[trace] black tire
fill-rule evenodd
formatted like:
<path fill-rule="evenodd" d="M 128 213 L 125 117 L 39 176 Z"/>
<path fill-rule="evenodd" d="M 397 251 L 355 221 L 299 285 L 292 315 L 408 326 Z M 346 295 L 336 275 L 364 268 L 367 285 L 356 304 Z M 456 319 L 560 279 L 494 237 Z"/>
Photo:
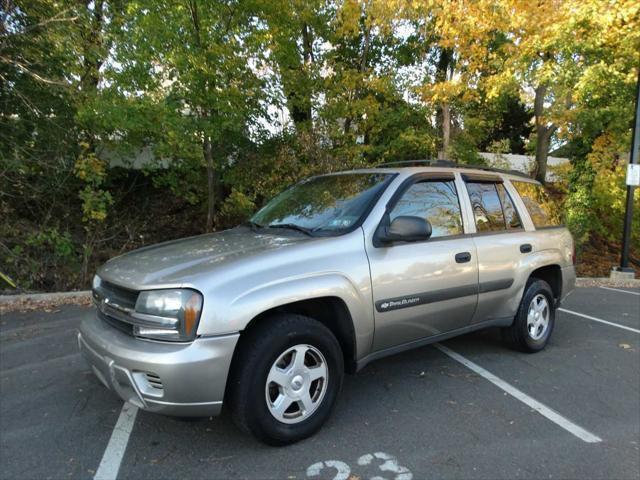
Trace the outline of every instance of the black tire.
<path fill-rule="evenodd" d="M 555 303 L 552 289 L 546 281 L 536 278 L 531 278 L 527 281 L 522 299 L 512 325 L 503 329 L 503 338 L 514 348 L 520 351 L 528 353 L 534 353 L 543 350 L 546 346 L 552 334 L 555 322 Z M 528 310 L 531 303 L 538 295 L 545 295 L 549 308 L 549 318 L 548 325 L 545 332 L 540 338 L 536 339 L 532 338 L 527 325 Z"/>
<path fill-rule="evenodd" d="M 321 323 L 311 318 L 295 314 L 277 314 L 263 320 L 257 325 L 242 334 L 232 364 L 227 390 L 227 405 L 231 411 L 234 422 L 244 431 L 250 433 L 267 444 L 278 446 L 294 443 L 310 436 L 319 430 L 330 414 L 342 385 L 344 374 L 344 363 L 343 356 L 339 343 L 331 331 Z M 321 352 L 327 365 L 328 379 L 324 394 L 317 409 L 306 419 L 294 424 L 284 423 L 275 418 L 269 410 L 265 396 L 267 377 L 273 364 L 287 349 L 300 344 L 310 345 Z"/>

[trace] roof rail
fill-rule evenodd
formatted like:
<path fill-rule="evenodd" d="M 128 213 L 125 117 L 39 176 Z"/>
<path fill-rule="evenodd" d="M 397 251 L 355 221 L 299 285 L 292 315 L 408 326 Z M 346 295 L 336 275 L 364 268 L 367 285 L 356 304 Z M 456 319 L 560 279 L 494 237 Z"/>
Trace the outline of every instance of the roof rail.
<path fill-rule="evenodd" d="M 449 160 L 432 160 L 425 159 L 421 160 L 413 160 L 403 161 L 387 162 L 377 165 L 378 168 L 390 168 L 399 167 L 397 168 L 416 166 L 444 167 L 451 168 L 464 168 L 509 174 L 526 178 L 532 178 L 527 174 L 517 170 L 496 168 L 485 165 L 461 164 L 456 163 Z"/>
<path fill-rule="evenodd" d="M 390 162 L 386 162 L 376 166 L 384 168 L 386 167 L 403 166 L 433 166 L 454 167 L 457 165 L 453 162 L 448 160 L 439 160 L 420 159 L 416 160 L 398 161 Z"/>

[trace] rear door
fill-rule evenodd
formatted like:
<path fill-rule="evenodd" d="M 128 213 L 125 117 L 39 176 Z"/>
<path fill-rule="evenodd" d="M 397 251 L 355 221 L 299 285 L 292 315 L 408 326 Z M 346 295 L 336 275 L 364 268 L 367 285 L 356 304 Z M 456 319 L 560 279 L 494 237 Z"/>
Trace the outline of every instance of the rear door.
<path fill-rule="evenodd" d="M 476 230 L 474 240 L 478 258 L 478 287 L 479 291 L 477 308 L 471 323 L 476 323 L 489 320 L 508 320 L 514 316 L 520 298 L 519 291 L 522 286 L 516 282 L 517 274 L 520 269 L 524 258 L 530 251 L 528 244 L 530 240 L 510 194 L 501 177 L 493 174 L 462 174 L 464 180 Z"/>
<path fill-rule="evenodd" d="M 454 174 L 418 174 L 403 183 L 386 207 L 391 220 L 400 215 L 419 216 L 428 220 L 432 226 L 432 235 L 429 240 L 417 242 L 397 242 L 393 244 L 375 245 L 371 242 L 366 245 L 371 271 L 375 321 L 374 350 L 380 350 L 468 326 L 476 308 L 478 267 L 473 237 L 464 235 L 462 212 L 457 191 L 461 181 L 456 182 Z"/>

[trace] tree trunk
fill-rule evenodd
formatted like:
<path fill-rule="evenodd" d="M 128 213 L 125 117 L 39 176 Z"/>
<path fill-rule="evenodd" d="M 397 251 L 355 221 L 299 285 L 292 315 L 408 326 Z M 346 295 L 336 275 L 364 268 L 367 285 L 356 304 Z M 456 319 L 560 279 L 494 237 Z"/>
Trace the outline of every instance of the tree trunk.
<path fill-rule="evenodd" d="M 371 39 L 371 28 L 367 28 L 364 32 L 363 37 L 363 48 L 359 63 L 359 69 L 360 73 L 364 75 L 368 67 L 368 61 Z M 353 119 L 351 116 L 347 116 L 344 121 L 343 132 L 346 136 L 349 133 Z M 360 89 L 356 86 L 353 98 L 359 98 L 360 94 Z"/>
<path fill-rule="evenodd" d="M 100 69 L 104 61 L 103 42 L 104 8 L 104 0 L 96 0 L 93 4 L 93 8 L 89 13 L 90 17 L 87 29 L 81 33 L 83 44 L 83 72 L 80 81 L 80 85 L 82 93 L 85 97 L 96 92 L 99 84 L 100 76 Z M 88 11 L 92 2 L 86 0 L 85 6 Z"/>
<path fill-rule="evenodd" d="M 207 208 L 206 229 L 207 233 L 213 230 L 217 191 L 217 174 L 214 161 L 212 144 L 210 136 L 205 132 L 202 146 L 203 148 L 203 156 L 207 171 Z M 198 8 L 198 4 L 196 0 L 189 0 L 188 5 L 194 30 L 193 31 L 195 43 L 198 49 L 202 50 L 201 28 Z M 212 112 L 206 109 L 197 109 L 201 116 L 207 119 L 212 115 Z M 208 79 L 205 83 L 205 90 L 207 94 L 211 90 Z"/>
<path fill-rule="evenodd" d="M 310 70 L 314 61 L 313 52 L 313 33 L 308 24 L 303 23 L 300 30 L 300 37 L 290 37 L 278 39 L 284 46 L 291 41 L 296 51 L 299 41 L 302 46 L 302 58 L 298 57 L 294 58 L 288 55 L 275 55 L 281 75 L 282 86 L 286 97 L 287 105 L 291 118 L 297 130 L 305 129 L 312 125 L 312 89 L 310 85 Z"/>
<path fill-rule="evenodd" d="M 360 72 L 363 73 L 367 70 L 368 60 L 368 56 L 370 47 L 371 35 L 371 29 L 367 28 L 364 33 L 364 41 L 363 50 L 360 61 Z"/>
<path fill-rule="evenodd" d="M 542 126 L 538 127 L 536 129 L 537 134 L 536 145 L 536 180 L 544 184 L 546 180 L 547 161 L 550 143 L 551 133 L 551 129 Z"/>
<path fill-rule="evenodd" d="M 213 231 L 217 186 L 217 180 L 211 141 L 208 135 L 205 135 L 203 143 L 203 154 L 207 170 L 207 192 L 208 196 L 207 207 L 207 212 L 206 228 L 207 232 Z"/>
<path fill-rule="evenodd" d="M 441 135 L 441 148 L 438 152 L 438 159 L 447 159 L 449 154 L 449 149 L 451 130 L 451 115 L 450 104 L 447 102 L 443 102 L 438 106 L 438 111 L 436 116 L 438 125 Z M 449 49 L 442 49 L 436 67 L 436 72 L 435 76 L 436 82 L 443 82 L 447 81 L 453 60 L 453 52 Z"/>
<path fill-rule="evenodd" d="M 309 70 L 314 61 L 313 52 L 313 34 L 307 23 L 304 23 L 302 30 L 303 60 L 303 69 L 305 77 L 308 79 L 310 75 Z M 304 112 L 304 121 L 309 125 L 312 120 L 312 102 L 311 97 L 312 93 L 311 90 L 306 90 L 302 93 L 304 94 L 302 109 Z"/>
<path fill-rule="evenodd" d="M 449 155 L 449 148 L 451 127 L 451 123 L 450 108 L 449 103 L 444 102 L 441 106 L 442 122 L 442 150 L 438 154 L 438 159 L 447 160 Z"/>
<path fill-rule="evenodd" d="M 547 162 L 550 145 L 551 137 L 557 127 L 553 125 L 546 125 L 544 121 L 544 100 L 547 90 L 546 84 L 541 84 L 535 90 L 534 111 L 536 131 L 536 172 L 535 179 L 544 184 L 546 180 Z"/>
<path fill-rule="evenodd" d="M 91 7 L 91 1 L 85 0 L 84 5 L 89 16 L 88 22 L 83 26 L 80 33 L 82 44 L 82 71 L 79 83 L 79 91 L 75 97 L 77 104 L 80 108 L 90 102 L 97 93 L 100 80 L 100 69 L 105 60 L 105 53 L 103 49 L 104 35 L 103 31 L 105 23 L 104 12 L 105 4 L 104 0 L 96 0 Z M 89 269 L 100 227 L 100 221 L 93 220 L 85 222 L 80 284 L 86 285 L 89 281 Z M 83 145 L 77 158 L 77 162 L 83 158 L 95 154 L 97 147 L 96 136 L 92 130 L 83 127 L 79 135 L 79 140 Z M 86 181 L 85 187 L 100 191 L 100 186 Z"/>

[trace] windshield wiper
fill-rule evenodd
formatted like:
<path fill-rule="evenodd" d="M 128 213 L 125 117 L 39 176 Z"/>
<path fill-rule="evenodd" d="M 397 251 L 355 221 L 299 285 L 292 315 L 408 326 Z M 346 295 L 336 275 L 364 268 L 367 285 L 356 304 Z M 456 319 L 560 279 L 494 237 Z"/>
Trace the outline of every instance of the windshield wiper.
<path fill-rule="evenodd" d="M 258 229 L 265 228 L 263 225 L 257 223 L 250 220 L 245 221 L 240 224 L 242 226 L 248 226 L 254 232 L 258 230 Z"/>
<path fill-rule="evenodd" d="M 285 223 L 283 224 L 270 224 L 265 227 L 268 228 L 281 228 L 299 231 L 309 236 L 314 236 L 312 232 L 313 232 L 313 230 L 291 223 Z"/>

